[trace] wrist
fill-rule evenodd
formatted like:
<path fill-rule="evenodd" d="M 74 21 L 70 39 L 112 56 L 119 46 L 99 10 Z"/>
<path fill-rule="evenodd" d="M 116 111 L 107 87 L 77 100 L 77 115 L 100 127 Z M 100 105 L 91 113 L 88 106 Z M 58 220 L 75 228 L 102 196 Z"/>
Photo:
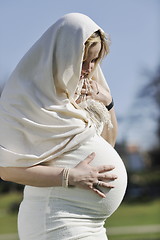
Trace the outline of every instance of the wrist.
<path fill-rule="evenodd" d="M 70 169 L 68 168 L 64 168 L 62 172 L 62 187 L 63 187 L 67 188 L 69 185 L 69 177 Z"/>
<path fill-rule="evenodd" d="M 105 95 L 102 101 L 105 106 L 108 106 L 112 101 L 112 96 L 111 95 L 107 96 Z"/>
<path fill-rule="evenodd" d="M 108 110 L 109 111 L 113 108 L 114 104 L 113 97 L 111 101 L 108 105 L 105 106 Z"/>
<path fill-rule="evenodd" d="M 68 181 L 68 187 L 73 187 L 77 184 L 74 183 L 76 182 L 75 179 L 76 176 L 74 172 L 74 168 L 71 168 L 69 172 Z"/>

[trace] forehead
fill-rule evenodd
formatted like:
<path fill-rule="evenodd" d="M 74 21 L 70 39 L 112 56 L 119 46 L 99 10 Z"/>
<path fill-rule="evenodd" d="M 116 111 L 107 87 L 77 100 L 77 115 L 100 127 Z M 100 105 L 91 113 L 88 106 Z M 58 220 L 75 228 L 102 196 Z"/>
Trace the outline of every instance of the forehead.
<path fill-rule="evenodd" d="M 90 46 L 89 50 L 88 48 L 88 56 L 95 56 L 93 57 L 97 56 L 97 58 L 101 49 L 101 43 L 99 42 L 97 43 L 93 46 Z"/>

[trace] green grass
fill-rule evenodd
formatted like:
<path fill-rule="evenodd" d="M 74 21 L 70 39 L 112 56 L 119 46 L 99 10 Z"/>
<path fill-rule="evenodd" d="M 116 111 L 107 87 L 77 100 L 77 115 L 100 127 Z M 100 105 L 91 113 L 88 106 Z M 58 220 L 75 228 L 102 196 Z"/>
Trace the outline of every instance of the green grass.
<path fill-rule="evenodd" d="M 13 205 L 18 205 L 20 202 L 22 198 L 22 194 L 16 193 L 11 193 L 9 194 L 5 194 L 0 196 L 0 234 L 9 233 L 16 233 L 17 231 L 17 211 L 12 210 L 12 213 L 11 210 L 13 207 Z"/>
<path fill-rule="evenodd" d="M 156 201 L 152 201 L 143 203 L 129 204 L 123 203 L 115 213 L 107 220 L 105 225 L 108 227 L 123 226 L 128 226 L 145 225 L 160 224 L 160 200 L 154 200 Z"/>
<path fill-rule="evenodd" d="M 155 200 L 150 202 L 142 203 L 133 203 L 131 204 L 123 203 L 118 209 L 106 222 L 105 226 L 108 228 L 112 227 L 129 226 L 152 225 L 156 224 L 160 224 L 160 200 Z M 11 207 L 13 210 L 13 205 L 19 204 L 22 198 L 22 194 L 18 193 L 11 193 L 9 194 L 5 194 L 0 196 L 0 234 L 17 233 L 17 211 L 11 211 Z M 160 233 L 148 233 L 136 234 L 137 233 L 128 235 L 121 234 L 117 235 L 109 235 L 109 240 L 156 240 L 160 239 Z"/>
<path fill-rule="evenodd" d="M 106 220 L 105 227 L 110 228 L 110 227 L 131 226 L 135 226 L 154 225 L 160 224 L 160 200 L 154 200 L 156 201 L 152 201 L 143 203 L 129 204 L 123 203 L 119 208 L 111 217 Z M 151 233 L 133 234 L 127 235 L 129 234 L 123 235 L 125 234 L 113 235 L 109 235 L 108 233 L 109 240 L 159 240 L 160 238 L 160 232 L 158 233 Z"/>
<path fill-rule="evenodd" d="M 118 236 L 114 235 L 116 236 L 112 235 L 110 236 L 108 235 L 109 240 L 159 240 L 160 238 L 160 233 L 153 233 L 147 234 L 149 233 L 143 234 L 136 234 L 136 233 L 133 235 L 134 234 L 130 235 L 116 235 Z"/>

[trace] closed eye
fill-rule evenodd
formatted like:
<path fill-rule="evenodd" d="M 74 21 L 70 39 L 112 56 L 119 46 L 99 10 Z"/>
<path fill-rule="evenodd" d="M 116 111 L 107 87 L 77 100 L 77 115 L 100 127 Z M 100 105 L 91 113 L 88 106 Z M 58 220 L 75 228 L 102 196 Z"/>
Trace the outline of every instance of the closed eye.
<path fill-rule="evenodd" d="M 91 62 L 95 62 L 99 59 L 97 58 L 96 58 L 91 61 Z"/>

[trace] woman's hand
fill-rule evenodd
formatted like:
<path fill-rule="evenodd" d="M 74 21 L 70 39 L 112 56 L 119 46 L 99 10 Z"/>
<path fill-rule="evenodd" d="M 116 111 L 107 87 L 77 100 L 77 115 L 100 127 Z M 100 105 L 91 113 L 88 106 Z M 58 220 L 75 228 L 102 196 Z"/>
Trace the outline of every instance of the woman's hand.
<path fill-rule="evenodd" d="M 89 83 L 90 87 L 86 87 L 85 84 L 83 86 L 81 92 L 82 95 L 81 96 L 78 100 L 80 102 L 76 102 L 78 103 L 85 100 L 89 99 L 93 99 L 101 102 L 106 106 L 108 106 L 112 101 L 112 97 L 109 91 L 109 90 L 106 89 L 94 80 L 90 80 Z M 113 107 L 109 112 L 110 112 L 111 121 L 113 126 L 113 128 L 109 130 L 107 125 L 104 125 L 104 127 L 101 136 L 114 147 L 116 141 L 117 133 L 117 128 L 118 128 L 117 124 L 116 115 L 114 109 Z"/>
<path fill-rule="evenodd" d="M 86 92 L 86 88 L 85 84 L 83 85 L 81 93 L 82 95 L 86 95 L 85 96 L 82 100 L 83 102 L 83 99 L 93 99 L 101 102 L 106 106 L 110 104 L 112 100 L 112 96 L 111 96 L 110 92 L 101 85 L 94 80 L 91 80 L 89 81 L 90 87 L 89 89 L 88 87 Z"/>
<path fill-rule="evenodd" d="M 110 104 L 112 100 L 112 97 L 109 91 L 110 90 L 105 89 L 104 87 L 95 81 L 93 80 L 91 80 L 90 83 L 92 90 L 89 96 L 91 96 L 92 99 L 96 100 L 101 102 L 106 106 Z"/>
<path fill-rule="evenodd" d="M 105 180 L 114 180 L 118 177 L 114 174 L 108 173 L 110 171 L 114 169 L 114 166 L 108 165 L 103 165 L 95 167 L 94 165 L 94 167 L 90 165 L 91 161 L 94 159 L 95 155 L 95 153 L 91 153 L 86 159 L 82 161 L 77 165 L 74 168 L 70 169 L 69 181 L 69 185 L 70 185 L 86 189 L 89 189 L 93 191 L 100 196 L 105 198 L 106 196 L 98 187 L 114 188 L 113 184 L 105 182 Z"/>

